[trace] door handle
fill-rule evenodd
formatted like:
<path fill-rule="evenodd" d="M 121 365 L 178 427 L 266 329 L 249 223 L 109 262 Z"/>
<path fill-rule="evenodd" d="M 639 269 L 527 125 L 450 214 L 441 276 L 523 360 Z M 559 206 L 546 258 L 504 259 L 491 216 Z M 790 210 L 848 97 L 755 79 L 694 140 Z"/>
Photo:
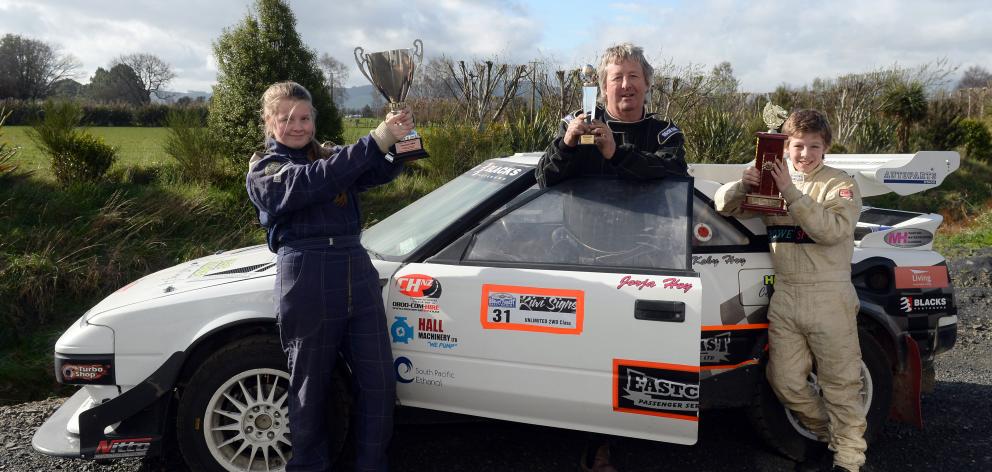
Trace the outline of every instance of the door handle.
<path fill-rule="evenodd" d="M 680 323 L 685 321 L 685 303 L 680 301 L 650 300 L 636 300 L 634 310 L 635 319 L 651 321 L 676 322 Z"/>

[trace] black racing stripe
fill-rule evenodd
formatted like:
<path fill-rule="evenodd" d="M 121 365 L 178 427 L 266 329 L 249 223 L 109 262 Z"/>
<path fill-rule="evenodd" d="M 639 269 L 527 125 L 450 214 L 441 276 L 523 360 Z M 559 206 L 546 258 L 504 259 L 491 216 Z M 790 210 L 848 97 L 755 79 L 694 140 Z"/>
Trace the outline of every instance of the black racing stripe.
<path fill-rule="evenodd" d="M 817 243 L 799 226 L 774 225 L 767 227 L 767 234 L 769 243 L 779 242 L 784 243 L 811 244 Z"/>

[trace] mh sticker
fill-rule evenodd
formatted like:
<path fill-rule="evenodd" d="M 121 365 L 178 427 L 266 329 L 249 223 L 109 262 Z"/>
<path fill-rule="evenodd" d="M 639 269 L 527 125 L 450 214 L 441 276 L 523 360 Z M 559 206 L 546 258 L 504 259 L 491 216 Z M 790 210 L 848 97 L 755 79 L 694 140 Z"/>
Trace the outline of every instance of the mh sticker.
<path fill-rule="evenodd" d="M 578 290 L 483 284 L 482 290 L 480 316 L 481 324 L 484 329 L 492 329 L 526 331 L 559 334 L 581 334 L 583 328 L 584 306 L 584 291 Z"/>

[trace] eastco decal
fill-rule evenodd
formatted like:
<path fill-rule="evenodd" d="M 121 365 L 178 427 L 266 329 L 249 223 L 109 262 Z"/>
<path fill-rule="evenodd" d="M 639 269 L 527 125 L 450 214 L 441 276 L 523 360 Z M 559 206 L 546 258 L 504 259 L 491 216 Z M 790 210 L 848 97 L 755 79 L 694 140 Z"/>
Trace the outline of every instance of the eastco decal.
<path fill-rule="evenodd" d="M 947 287 L 949 283 L 947 270 L 946 266 L 923 266 L 919 267 L 894 267 L 895 285 L 897 289 L 922 288 L 942 288 Z"/>
<path fill-rule="evenodd" d="M 481 324 L 484 329 L 495 329 L 540 332 L 559 334 L 581 334 L 584 314 L 584 291 L 576 290 L 484 284 L 482 290 L 480 313 Z"/>
<path fill-rule="evenodd" d="M 442 290 L 440 282 L 430 276 L 422 274 L 409 274 L 398 278 L 396 283 L 400 293 L 412 298 L 427 298 L 436 299 L 440 297 Z"/>
<path fill-rule="evenodd" d="M 96 459 L 113 458 L 136 457 L 143 457 L 147 454 L 151 446 L 152 438 L 150 437 L 137 438 L 102 440 L 98 443 L 93 458 Z"/>
<path fill-rule="evenodd" d="M 931 169 L 931 171 L 901 171 L 887 170 L 883 172 L 882 178 L 884 183 L 900 183 L 915 184 L 936 185 L 937 173 Z"/>
<path fill-rule="evenodd" d="M 884 242 L 890 246 L 904 248 L 910 248 L 923 246 L 932 242 L 933 238 L 933 234 L 929 231 L 917 228 L 892 230 L 885 234 L 883 238 Z"/>
<path fill-rule="evenodd" d="M 455 376 L 453 371 L 436 369 L 422 368 L 415 367 L 411 359 L 401 355 L 394 360 L 394 367 L 396 374 L 396 381 L 402 384 L 416 384 L 440 388 L 444 386 L 445 381 L 454 380 Z"/>
<path fill-rule="evenodd" d="M 951 304 L 951 297 L 948 295 L 907 295 L 899 298 L 899 310 L 904 313 L 919 313 L 942 312 L 950 308 Z"/>
<path fill-rule="evenodd" d="M 699 400 L 699 368 L 694 366 L 686 366 L 620 359 L 613 359 L 613 407 L 615 411 L 664 417 L 698 422 Z"/>

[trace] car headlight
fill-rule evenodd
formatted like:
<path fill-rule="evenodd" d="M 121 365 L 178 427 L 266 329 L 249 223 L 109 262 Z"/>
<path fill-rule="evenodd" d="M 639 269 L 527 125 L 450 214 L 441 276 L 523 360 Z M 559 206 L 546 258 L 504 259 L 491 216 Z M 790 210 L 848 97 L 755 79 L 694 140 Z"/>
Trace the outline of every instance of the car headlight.
<path fill-rule="evenodd" d="M 95 325 L 84 322 L 74 324 L 60 337 L 55 347 L 55 376 L 60 383 L 82 385 L 115 385 L 114 364 L 114 333 L 112 329 L 105 326 Z"/>

